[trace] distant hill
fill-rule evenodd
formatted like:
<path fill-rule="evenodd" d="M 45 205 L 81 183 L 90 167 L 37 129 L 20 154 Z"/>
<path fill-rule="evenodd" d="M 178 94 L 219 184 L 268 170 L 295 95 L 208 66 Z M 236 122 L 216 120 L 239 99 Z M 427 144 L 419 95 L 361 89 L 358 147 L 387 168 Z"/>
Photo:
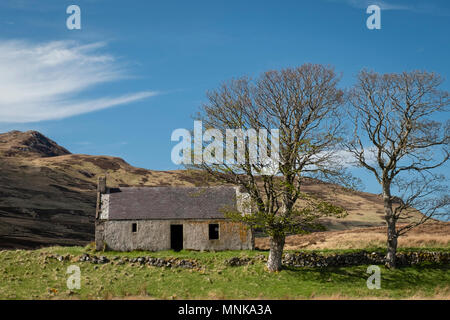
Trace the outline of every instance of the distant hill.
<path fill-rule="evenodd" d="M 0 135 L 0 248 L 31 248 L 50 245 L 84 245 L 94 239 L 94 223 L 97 176 L 107 174 L 108 186 L 114 187 L 125 186 L 161 186 L 176 185 L 197 186 L 218 184 L 197 172 L 181 170 L 175 171 L 156 171 L 133 167 L 122 159 L 114 157 L 73 154 L 50 139 L 35 131 L 12 131 Z M 361 227 L 374 227 L 384 225 L 382 199 L 377 195 L 361 192 L 351 192 L 340 187 L 314 180 L 305 182 L 304 191 L 342 206 L 348 210 L 349 214 L 345 219 L 322 219 L 323 223 L 331 230 L 343 230 Z"/>
<path fill-rule="evenodd" d="M 0 157 L 51 157 L 71 154 L 68 150 L 60 146 L 55 142 L 36 131 L 29 131 L 25 132 L 17 131 L 12 131 L 4 134 L 0 134 Z"/>

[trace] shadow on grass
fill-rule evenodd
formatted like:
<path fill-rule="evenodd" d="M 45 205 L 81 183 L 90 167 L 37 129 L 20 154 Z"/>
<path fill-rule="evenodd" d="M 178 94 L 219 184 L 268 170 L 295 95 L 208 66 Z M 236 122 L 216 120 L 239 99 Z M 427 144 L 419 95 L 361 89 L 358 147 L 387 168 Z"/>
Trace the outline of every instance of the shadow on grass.
<path fill-rule="evenodd" d="M 394 269 L 388 269 L 383 266 L 379 266 L 381 271 L 381 279 L 384 289 L 393 290 L 398 290 L 415 288 L 420 287 L 433 287 L 440 285 L 450 284 L 450 266 L 441 264 L 430 264 L 432 263 L 405 267 L 401 267 Z M 349 285 L 351 283 L 358 283 L 365 282 L 372 273 L 367 273 L 368 264 L 363 266 L 339 267 L 318 268 L 306 267 L 283 267 L 283 271 L 287 272 L 291 276 L 314 280 L 326 284 L 331 281 L 335 284 Z"/>

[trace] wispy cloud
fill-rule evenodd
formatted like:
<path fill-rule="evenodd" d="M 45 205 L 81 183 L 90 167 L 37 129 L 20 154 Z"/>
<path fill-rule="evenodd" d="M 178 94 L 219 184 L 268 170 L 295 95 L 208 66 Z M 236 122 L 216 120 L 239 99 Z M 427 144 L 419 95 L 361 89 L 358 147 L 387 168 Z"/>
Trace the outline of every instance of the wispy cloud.
<path fill-rule="evenodd" d="M 155 91 L 136 92 L 118 96 L 98 97 L 86 99 L 80 98 L 81 93 L 97 85 L 125 79 L 128 75 L 112 55 L 101 53 L 100 49 L 104 47 L 105 43 L 92 43 L 84 45 L 71 41 L 57 41 L 45 43 L 33 43 L 26 41 L 0 41 L 0 122 L 20 123 L 59 119 L 129 103 L 156 95 Z"/>
<path fill-rule="evenodd" d="M 317 160 L 321 158 L 330 156 L 330 163 L 338 164 L 344 167 L 353 167 L 358 166 L 358 162 L 355 158 L 354 154 L 346 150 L 342 149 L 338 149 L 333 151 L 331 155 L 329 155 L 329 152 L 320 153 L 313 157 L 313 160 Z M 374 147 L 364 147 L 364 156 L 367 163 L 372 164 L 376 164 L 376 151 Z"/>
<path fill-rule="evenodd" d="M 350 152 L 346 150 L 338 150 L 333 156 L 334 161 L 338 161 L 341 165 L 348 167 L 357 165 L 358 163 L 355 158 L 353 153 Z M 374 147 L 366 147 L 364 151 L 365 161 L 366 159 L 367 163 L 372 164 L 376 163 L 376 151 Z"/>

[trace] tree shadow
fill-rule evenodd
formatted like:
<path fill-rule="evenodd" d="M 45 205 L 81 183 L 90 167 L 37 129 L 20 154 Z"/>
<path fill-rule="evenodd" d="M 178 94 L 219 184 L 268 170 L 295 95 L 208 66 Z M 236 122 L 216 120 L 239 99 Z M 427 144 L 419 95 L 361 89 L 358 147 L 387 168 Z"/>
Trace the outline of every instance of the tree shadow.
<path fill-rule="evenodd" d="M 422 286 L 433 286 L 437 284 L 443 285 L 449 281 L 449 276 L 445 276 L 450 273 L 450 266 L 443 264 L 422 264 L 408 267 L 401 267 L 394 269 L 388 269 L 383 266 L 380 266 L 382 285 L 384 289 L 407 289 Z M 338 283 L 347 284 L 358 281 L 366 281 L 372 273 L 367 273 L 367 267 L 370 265 L 359 265 L 361 266 L 341 267 L 328 267 L 324 268 L 304 267 L 298 267 L 284 266 L 282 271 L 286 271 L 295 276 L 308 275 L 307 277 L 325 284 L 330 282 L 330 278 L 334 284 Z"/>

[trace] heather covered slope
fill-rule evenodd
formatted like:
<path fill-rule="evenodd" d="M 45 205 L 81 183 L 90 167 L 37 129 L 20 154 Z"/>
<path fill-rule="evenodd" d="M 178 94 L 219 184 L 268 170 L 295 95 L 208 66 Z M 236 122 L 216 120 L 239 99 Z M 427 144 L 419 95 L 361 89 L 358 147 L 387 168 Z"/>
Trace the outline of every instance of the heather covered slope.
<path fill-rule="evenodd" d="M 51 245 L 84 245 L 93 240 L 97 176 L 106 174 L 109 187 L 126 186 L 159 186 L 176 185 L 197 186 L 218 184 L 212 180 L 193 171 L 155 171 L 133 167 L 120 158 L 105 156 L 97 156 L 73 154 L 50 139 L 35 131 L 14 131 L 0 135 L 0 248 L 30 248 Z M 331 230 L 344 230 L 359 227 L 384 226 L 382 202 L 378 195 L 360 192 L 351 192 L 335 185 L 327 184 L 311 179 L 304 185 L 304 191 L 329 200 L 348 209 L 349 215 L 343 219 L 323 219 L 324 224 Z"/>
<path fill-rule="evenodd" d="M 118 158 L 102 156 L 76 155 L 59 146 L 51 140 L 34 131 L 22 132 L 16 131 L 0 135 L 0 248 L 29 248 L 55 244 L 66 245 L 85 244 L 93 239 L 97 176 L 103 174 L 108 175 L 108 184 L 112 186 L 137 185 L 194 185 L 202 181 L 185 172 L 159 172 L 135 168 Z"/>

